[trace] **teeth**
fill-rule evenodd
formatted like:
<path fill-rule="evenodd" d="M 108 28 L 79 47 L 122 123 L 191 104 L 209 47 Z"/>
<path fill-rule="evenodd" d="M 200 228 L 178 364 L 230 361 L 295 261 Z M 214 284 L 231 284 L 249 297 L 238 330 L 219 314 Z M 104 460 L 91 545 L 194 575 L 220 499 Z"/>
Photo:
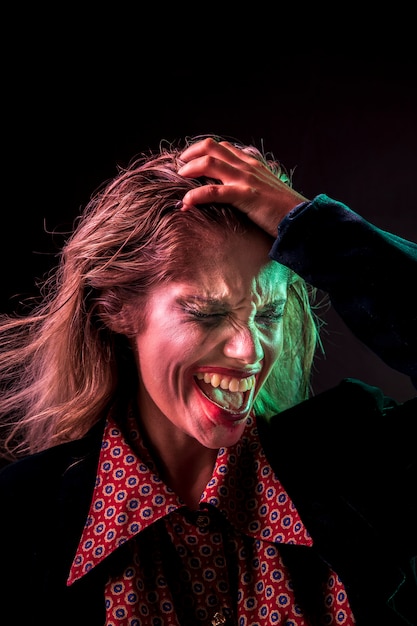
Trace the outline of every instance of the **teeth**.
<path fill-rule="evenodd" d="M 215 388 L 219 387 L 224 390 L 228 390 L 232 392 L 243 392 L 252 388 L 255 383 L 255 376 L 252 376 L 240 379 L 233 377 L 221 375 L 217 373 L 212 374 L 210 373 L 202 373 L 200 372 L 196 374 L 196 378 L 200 380 L 204 380 L 205 383 L 210 384 Z"/>

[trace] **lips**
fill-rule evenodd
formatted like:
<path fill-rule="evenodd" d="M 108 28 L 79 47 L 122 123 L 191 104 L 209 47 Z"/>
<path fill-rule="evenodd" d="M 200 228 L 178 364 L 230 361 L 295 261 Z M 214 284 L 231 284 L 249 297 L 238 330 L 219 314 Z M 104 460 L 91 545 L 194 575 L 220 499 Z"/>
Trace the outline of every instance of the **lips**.
<path fill-rule="evenodd" d="M 251 406 L 254 396 L 256 379 L 254 375 L 240 378 L 215 372 L 214 373 L 204 372 L 198 372 L 195 376 L 195 380 L 198 387 L 207 399 L 219 408 L 234 415 L 247 413 Z"/>

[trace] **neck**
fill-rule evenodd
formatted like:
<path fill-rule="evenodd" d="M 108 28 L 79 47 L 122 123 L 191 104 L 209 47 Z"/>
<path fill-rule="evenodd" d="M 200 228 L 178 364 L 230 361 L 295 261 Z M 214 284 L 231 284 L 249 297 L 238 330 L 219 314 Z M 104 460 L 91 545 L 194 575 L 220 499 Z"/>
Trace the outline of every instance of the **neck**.
<path fill-rule="evenodd" d="M 215 462 L 217 455 L 217 450 L 203 448 L 203 450 L 194 451 L 186 450 L 184 455 L 181 460 L 169 458 L 165 456 L 161 461 L 161 475 L 163 479 L 185 503 L 189 508 L 194 509 L 198 508 L 199 501 L 204 490 L 212 475 Z"/>
<path fill-rule="evenodd" d="M 198 507 L 201 495 L 212 476 L 214 466 L 218 453 L 218 449 L 207 448 L 193 438 L 176 428 L 167 430 L 151 427 L 151 433 L 141 419 L 143 433 L 146 445 L 153 459 L 157 466 L 160 477 L 184 502 L 187 506 L 193 509 Z"/>

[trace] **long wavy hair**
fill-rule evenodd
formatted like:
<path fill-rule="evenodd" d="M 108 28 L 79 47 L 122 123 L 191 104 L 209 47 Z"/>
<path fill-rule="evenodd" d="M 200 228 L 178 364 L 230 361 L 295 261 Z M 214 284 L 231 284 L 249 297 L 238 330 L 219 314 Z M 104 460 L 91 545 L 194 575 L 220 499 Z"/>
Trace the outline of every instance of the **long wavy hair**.
<path fill-rule="evenodd" d="M 210 179 L 186 179 L 178 174 L 181 151 L 202 136 L 184 139 L 182 146 L 162 141 L 157 151 L 140 154 L 95 192 L 76 220 L 60 254 L 58 264 L 43 281 L 38 298 L 24 315 L 2 315 L 0 322 L 0 408 L 3 458 L 13 459 L 83 436 L 120 397 L 135 394 L 138 374 L 127 336 L 116 330 L 123 303 L 142 296 L 145 302 L 150 288 L 188 271 L 185 251 L 188 246 L 195 246 L 196 237 L 204 241 L 204 233 L 211 229 L 238 232 L 248 227 L 255 228 L 242 213 L 226 205 L 212 205 L 184 212 L 178 210 L 177 204 L 189 189 L 206 184 Z M 256 414 L 266 418 L 308 397 L 312 364 L 319 337 L 319 324 L 313 306 L 315 291 L 298 276 L 290 271 L 288 297 L 284 318 L 284 344 L 282 353 L 258 395 L 254 408 Z M 290 177 L 276 160 L 253 146 L 233 143 L 262 162 L 290 186 Z"/>

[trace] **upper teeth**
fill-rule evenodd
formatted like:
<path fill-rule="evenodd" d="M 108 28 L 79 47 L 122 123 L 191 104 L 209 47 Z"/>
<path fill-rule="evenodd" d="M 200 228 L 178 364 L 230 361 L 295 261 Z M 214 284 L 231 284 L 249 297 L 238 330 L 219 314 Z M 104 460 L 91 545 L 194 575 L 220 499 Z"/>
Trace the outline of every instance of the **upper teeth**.
<path fill-rule="evenodd" d="M 241 392 L 247 391 L 253 387 L 255 383 L 255 377 L 254 375 L 244 378 L 239 379 L 231 376 L 226 376 L 216 373 L 202 373 L 200 372 L 195 375 L 200 380 L 204 380 L 204 382 L 210 384 L 216 388 L 220 386 L 220 388 L 234 392 L 240 391 Z"/>

